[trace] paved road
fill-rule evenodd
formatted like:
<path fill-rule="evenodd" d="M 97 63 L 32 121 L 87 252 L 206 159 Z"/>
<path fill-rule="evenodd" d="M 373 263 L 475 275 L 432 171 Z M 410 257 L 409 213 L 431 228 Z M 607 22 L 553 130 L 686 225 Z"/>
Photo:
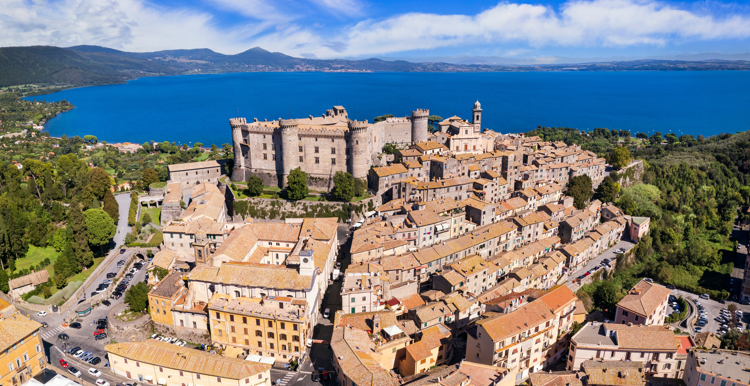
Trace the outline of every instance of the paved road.
<path fill-rule="evenodd" d="M 616 260 L 616 255 L 615 251 L 621 248 L 625 250 L 626 252 L 633 248 L 636 244 L 630 241 L 625 240 L 621 240 L 611 248 L 591 260 L 581 269 L 569 275 L 566 284 L 574 293 L 580 286 L 580 284 L 574 282 L 575 279 L 596 266 L 600 265 L 605 258 L 610 259 L 614 263 Z"/>
<path fill-rule="evenodd" d="M 115 197 L 119 206 L 119 220 L 117 225 L 118 231 L 115 235 L 113 239 L 114 247 L 124 245 L 124 239 L 126 234 L 131 231 L 131 227 L 128 226 L 128 218 L 130 202 L 131 201 L 130 194 L 116 194 Z"/>
<path fill-rule="evenodd" d="M 123 381 L 115 378 L 105 366 L 106 363 L 104 345 L 111 342 L 107 339 L 96 341 L 93 335 L 95 328 L 96 320 L 107 317 L 110 308 L 124 301 L 124 296 L 117 300 L 111 299 L 111 307 L 100 305 L 93 308 L 91 314 L 76 320 L 82 324 L 82 329 L 65 328 L 61 326 L 65 315 L 51 314 L 45 317 L 40 317 L 35 313 L 29 312 L 31 318 L 39 322 L 47 322 L 49 326 L 40 332 L 45 347 L 46 355 L 49 359 L 52 366 L 59 372 L 67 371 L 60 366 L 59 360 L 64 359 L 82 372 L 82 379 L 92 383 L 98 379 L 87 373 L 89 368 L 95 368 L 104 373 L 103 378 L 109 381 L 112 386 Z M 63 353 L 68 349 L 74 347 L 80 347 L 86 351 L 91 351 L 103 361 L 96 366 L 81 362 L 71 356 Z M 120 258 L 113 259 L 110 269 L 104 270 L 101 276 L 95 283 L 97 284 L 104 280 L 107 272 L 116 272 L 116 265 Z M 131 281 L 131 285 L 144 280 L 146 271 L 144 269 L 139 271 Z M 69 340 L 64 341 L 57 338 L 62 333 L 69 335 Z M 122 255 L 122 259 L 127 260 L 133 251 L 129 251 Z"/>

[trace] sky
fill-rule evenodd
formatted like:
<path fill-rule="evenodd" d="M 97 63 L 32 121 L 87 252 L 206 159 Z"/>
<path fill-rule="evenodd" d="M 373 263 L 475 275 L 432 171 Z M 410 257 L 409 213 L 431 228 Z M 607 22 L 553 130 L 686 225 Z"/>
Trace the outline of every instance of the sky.
<path fill-rule="evenodd" d="M 493 57 L 526 62 L 551 63 L 582 59 L 632 59 L 701 54 L 741 54 L 750 52 L 750 0 L 726 1 L 580 0 L 514 1 L 452 0 L 53 0 L 0 0 L 0 46 L 53 45 L 63 47 L 87 44 L 137 52 L 171 49 L 208 48 L 226 54 L 235 54 L 256 46 L 297 57 L 316 58 L 382 58 L 432 61 L 460 58 Z"/>

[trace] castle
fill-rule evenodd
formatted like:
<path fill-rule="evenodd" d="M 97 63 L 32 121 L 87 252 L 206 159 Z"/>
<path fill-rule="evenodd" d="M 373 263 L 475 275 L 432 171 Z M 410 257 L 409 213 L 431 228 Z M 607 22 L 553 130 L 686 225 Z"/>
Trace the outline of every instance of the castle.
<path fill-rule="evenodd" d="M 429 136 L 428 125 L 429 109 L 416 109 L 411 116 L 389 118 L 373 124 L 368 122 L 349 119 L 346 109 L 341 106 L 335 106 L 321 116 L 296 119 L 280 119 L 268 122 L 255 119 L 250 123 L 244 118 L 230 119 L 235 157 L 235 167 L 231 178 L 236 181 L 244 181 L 251 175 L 259 175 L 268 183 L 283 184 L 291 170 L 299 167 L 311 177 L 327 179 L 339 171 L 349 172 L 356 178 L 364 179 L 385 144 L 390 143 L 407 145 L 413 142 L 427 141 Z"/>

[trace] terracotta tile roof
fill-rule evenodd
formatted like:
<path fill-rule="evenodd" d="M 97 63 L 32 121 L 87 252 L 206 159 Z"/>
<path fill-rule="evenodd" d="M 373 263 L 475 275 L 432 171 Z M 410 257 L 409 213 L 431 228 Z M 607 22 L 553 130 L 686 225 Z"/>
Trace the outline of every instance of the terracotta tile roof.
<path fill-rule="evenodd" d="M 453 307 L 460 312 L 467 310 L 477 303 L 476 298 L 467 299 L 468 294 L 467 296 L 457 291 L 450 293 L 439 299 L 448 305 Z"/>
<path fill-rule="evenodd" d="M 647 318 L 651 316 L 656 310 L 668 297 L 671 291 L 665 287 L 642 280 L 636 284 L 622 300 L 618 302 L 617 307 Z"/>
<path fill-rule="evenodd" d="M 458 273 L 458 272 L 450 270 L 439 275 L 451 285 L 453 286 L 457 285 L 462 282 L 465 281 L 465 277 Z"/>
<path fill-rule="evenodd" d="M 190 280 L 209 282 L 213 282 L 214 281 L 219 270 L 219 267 L 205 266 L 198 266 L 188 273 L 187 277 Z"/>
<path fill-rule="evenodd" d="M 302 228 L 299 224 L 279 223 L 253 223 L 244 227 L 249 227 L 252 229 L 255 236 L 258 240 L 275 241 L 293 243 L 298 241 L 301 235 Z"/>
<path fill-rule="evenodd" d="M 475 208 L 481 210 L 482 210 L 489 206 L 494 206 L 494 204 L 487 202 L 471 197 L 462 202 L 466 205 L 464 206 Z"/>
<path fill-rule="evenodd" d="M 424 209 L 426 210 L 410 211 L 408 215 L 411 220 L 418 226 L 425 226 L 438 223 L 445 220 L 434 211 L 429 209 Z"/>
<path fill-rule="evenodd" d="M 502 281 L 481 294 L 479 295 L 478 300 L 483 303 L 501 296 L 507 295 L 508 293 L 512 292 L 518 288 L 520 284 L 517 279 L 510 277 L 512 278 L 507 278 Z"/>
<path fill-rule="evenodd" d="M 529 374 L 529 379 L 532 386 L 582 386 L 584 385 L 577 372 L 573 371 L 551 372 L 546 372 L 541 371 Z"/>
<path fill-rule="evenodd" d="M 399 163 L 397 163 L 390 166 L 382 167 L 377 167 L 373 168 L 374 172 L 380 177 L 385 177 L 397 174 L 407 173 L 408 171 L 404 165 Z"/>
<path fill-rule="evenodd" d="M 373 312 L 369 312 L 349 314 L 344 314 L 340 312 L 336 313 L 334 324 L 335 327 L 345 327 L 349 326 L 353 329 L 364 331 L 372 331 L 374 327 L 374 320 L 376 315 L 380 318 L 380 329 L 398 324 L 396 313 L 391 311 L 375 311 Z"/>
<path fill-rule="evenodd" d="M 422 323 L 434 320 L 442 317 L 444 321 L 446 315 L 452 312 L 451 311 L 446 304 L 441 301 L 436 302 L 432 302 L 422 306 L 413 309 L 416 316 Z"/>
<path fill-rule="evenodd" d="M 192 200 L 182 215 L 183 220 L 188 221 L 200 218 L 208 218 L 214 221 L 218 221 L 220 219 L 225 207 L 225 197 L 214 184 L 202 183 L 194 187 Z M 196 189 L 206 191 L 196 193 Z"/>
<path fill-rule="evenodd" d="M 416 361 L 430 357 L 432 355 L 431 350 L 437 348 L 446 343 L 448 343 L 449 339 L 452 335 L 449 329 L 441 323 L 421 331 L 422 336 L 420 341 L 406 347 L 406 349 L 412 357 Z"/>
<path fill-rule="evenodd" d="M 673 331 L 664 326 L 652 326 L 636 325 L 632 326 L 606 323 L 603 327 L 608 330 L 613 330 L 617 331 L 617 340 L 619 348 L 634 349 L 672 350 L 676 351 L 680 346 L 679 341 L 675 336 Z"/>
<path fill-rule="evenodd" d="M 170 298 L 178 292 L 184 287 L 183 277 L 183 273 L 175 271 L 171 273 L 165 277 L 156 285 L 150 290 L 149 295 L 167 298 Z"/>
<path fill-rule="evenodd" d="M 49 278 L 49 274 L 46 269 L 25 275 L 9 281 L 9 287 L 11 290 L 22 287 L 27 285 L 31 285 L 35 286 L 47 282 Z"/>
<path fill-rule="evenodd" d="M 0 320 L 0 351 L 4 351 L 41 328 L 41 324 L 17 312 L 8 317 Z"/>
<path fill-rule="evenodd" d="M 700 347 L 704 347 L 708 349 L 715 348 L 720 348 L 721 344 L 721 340 L 713 333 L 709 332 L 703 332 L 701 333 L 697 333 L 694 338 L 695 346 Z"/>
<path fill-rule="evenodd" d="M 606 385 L 629 386 L 640 386 L 644 385 L 644 375 L 643 362 L 637 361 L 605 361 L 600 359 L 598 360 L 588 360 L 583 362 L 581 366 L 587 376 L 589 385 Z"/>
<path fill-rule="evenodd" d="M 359 329 L 343 327 L 339 327 L 334 329 L 333 335 L 331 339 L 331 347 L 335 355 L 335 359 L 339 364 L 344 375 L 358 385 L 365 386 L 399 386 L 398 382 L 391 377 L 389 372 L 381 366 L 379 362 L 372 357 L 369 353 L 377 353 L 377 347 L 371 342 L 367 333 Z"/>
<path fill-rule="evenodd" d="M 501 202 L 501 206 L 506 210 L 514 210 L 525 207 L 528 203 L 526 201 L 519 197 L 516 197 L 509 199 Z"/>
<path fill-rule="evenodd" d="M 406 270 L 413 269 L 421 265 L 417 259 L 415 258 L 413 254 L 407 254 L 398 256 L 387 257 L 380 260 L 380 263 L 386 271 L 402 270 Z"/>
<path fill-rule="evenodd" d="M 242 359 L 225 357 L 220 355 L 178 346 L 168 343 L 150 339 L 142 342 L 133 342 L 109 344 L 104 347 L 110 354 L 118 355 L 136 361 L 163 367 L 206 375 L 238 380 L 244 379 L 259 374 L 269 372 L 271 365 L 247 361 Z"/>
<path fill-rule="evenodd" d="M 554 312 L 543 302 L 534 301 L 510 313 L 501 315 L 500 317 L 488 320 L 477 321 L 477 324 L 482 326 L 491 338 L 495 342 L 514 336 L 522 332 L 530 330 L 546 321 L 551 320 L 555 318 Z"/>
<path fill-rule="evenodd" d="M 420 295 L 415 293 L 403 298 L 399 299 L 407 312 L 408 309 L 415 308 L 426 304 Z"/>
<path fill-rule="evenodd" d="M 294 290 L 307 290 L 311 288 L 312 284 L 312 276 L 306 276 L 300 275 L 296 269 L 291 269 L 284 266 L 248 263 L 224 263 L 219 267 L 218 272 L 212 281 L 218 283 L 251 287 L 259 287 Z"/>
<path fill-rule="evenodd" d="M 213 255 L 216 257 L 223 255 L 227 256 L 230 260 L 238 262 L 242 261 L 245 257 L 258 242 L 258 238 L 251 225 L 247 225 L 234 230 L 229 236 L 217 249 Z"/>
<path fill-rule="evenodd" d="M 483 270 L 488 269 L 489 264 L 479 255 L 473 255 L 460 260 L 457 262 L 450 265 L 452 269 L 462 276 L 465 277 L 472 275 Z"/>
<path fill-rule="evenodd" d="M 424 205 L 426 209 L 432 210 L 439 214 L 453 210 L 460 209 L 466 206 L 461 202 L 455 200 L 455 199 L 448 197 L 442 198 L 431 201 L 421 202 L 420 205 Z"/>
<path fill-rule="evenodd" d="M 379 212 L 396 211 L 397 211 L 401 210 L 403 205 L 404 205 L 404 199 L 394 199 L 376 208 L 375 210 Z"/>
<path fill-rule="evenodd" d="M 421 151 L 425 151 L 437 149 L 447 149 L 445 146 L 439 143 L 432 141 L 425 141 L 423 142 L 416 142 L 413 146 L 417 149 Z"/>
<path fill-rule="evenodd" d="M 556 313 L 561 312 L 563 308 L 575 303 L 578 299 L 576 295 L 565 285 L 559 285 L 549 290 L 548 292 L 537 300 L 544 302 L 546 305 Z"/>
<path fill-rule="evenodd" d="M 332 217 L 327 218 L 304 218 L 299 236 L 311 237 L 316 240 L 327 241 L 331 240 L 335 237 L 339 221 L 338 218 Z"/>
<path fill-rule="evenodd" d="M 160 251 L 155 254 L 152 260 L 149 264 L 148 269 L 155 266 L 160 267 L 165 269 L 169 269 L 174 261 L 177 259 L 177 254 L 169 250 L 165 249 Z"/>

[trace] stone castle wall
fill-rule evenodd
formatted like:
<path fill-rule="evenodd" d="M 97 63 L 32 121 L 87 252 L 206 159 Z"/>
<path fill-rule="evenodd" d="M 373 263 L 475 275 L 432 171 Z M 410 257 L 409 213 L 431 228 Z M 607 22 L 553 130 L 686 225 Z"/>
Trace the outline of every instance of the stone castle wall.
<path fill-rule="evenodd" d="M 388 118 L 383 125 L 383 143 L 380 148 L 387 143 L 403 144 L 410 144 L 412 141 L 412 123 L 410 119 L 406 118 Z"/>
<path fill-rule="evenodd" d="M 109 337 L 116 342 L 132 342 L 143 341 L 149 338 L 151 334 L 152 319 L 147 313 L 135 320 L 127 322 L 117 319 L 116 315 L 128 308 L 124 302 L 111 308 L 108 314 L 108 327 Z"/>

